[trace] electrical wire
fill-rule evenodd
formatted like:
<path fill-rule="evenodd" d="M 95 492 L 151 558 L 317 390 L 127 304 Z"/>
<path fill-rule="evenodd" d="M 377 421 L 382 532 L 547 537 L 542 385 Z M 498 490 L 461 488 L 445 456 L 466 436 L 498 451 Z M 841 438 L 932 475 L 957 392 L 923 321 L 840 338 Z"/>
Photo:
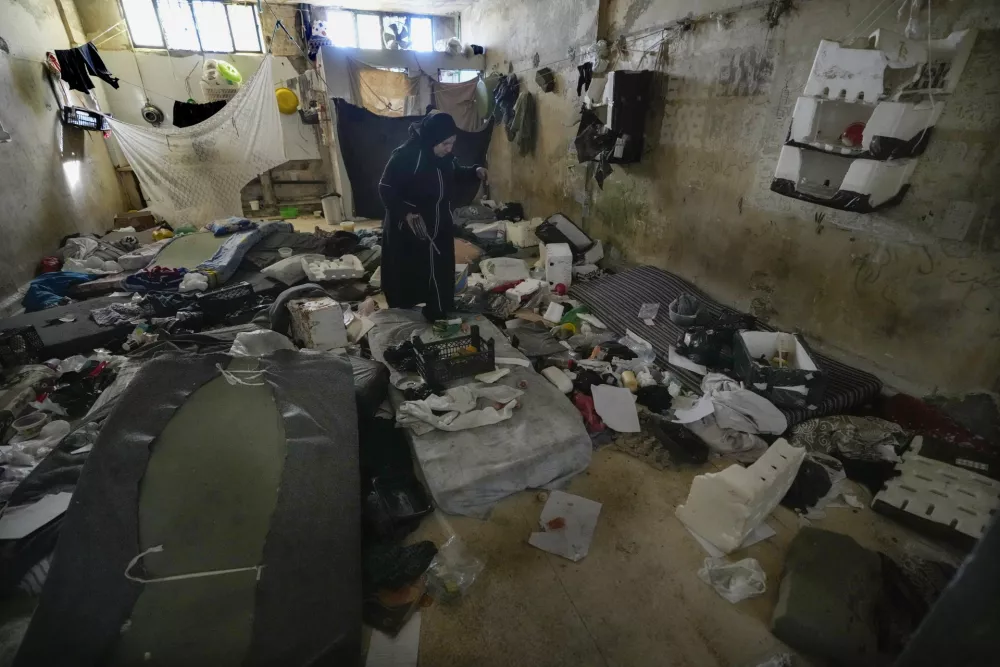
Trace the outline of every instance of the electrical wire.
<path fill-rule="evenodd" d="M 841 42 L 845 42 L 862 33 L 863 31 L 859 30 L 868 20 L 874 13 L 887 4 L 891 6 L 898 0 L 883 0 L 878 4 L 848 33 L 841 39 Z M 882 13 L 874 20 L 877 21 L 885 13 L 886 9 L 883 9 Z"/>

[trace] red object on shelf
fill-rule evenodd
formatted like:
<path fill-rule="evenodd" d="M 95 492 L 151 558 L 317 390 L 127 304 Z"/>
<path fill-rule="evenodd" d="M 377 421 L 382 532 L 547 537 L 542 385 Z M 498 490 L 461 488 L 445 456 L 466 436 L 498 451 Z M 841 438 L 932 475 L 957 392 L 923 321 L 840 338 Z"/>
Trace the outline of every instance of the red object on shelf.
<path fill-rule="evenodd" d="M 841 137 L 843 143 L 851 147 L 858 147 L 862 145 L 863 137 L 863 133 L 866 125 L 862 122 L 854 122 L 846 128 Z"/>
<path fill-rule="evenodd" d="M 41 261 L 41 272 L 44 273 L 55 272 L 60 270 L 62 264 L 60 258 L 55 256 L 46 256 Z"/>

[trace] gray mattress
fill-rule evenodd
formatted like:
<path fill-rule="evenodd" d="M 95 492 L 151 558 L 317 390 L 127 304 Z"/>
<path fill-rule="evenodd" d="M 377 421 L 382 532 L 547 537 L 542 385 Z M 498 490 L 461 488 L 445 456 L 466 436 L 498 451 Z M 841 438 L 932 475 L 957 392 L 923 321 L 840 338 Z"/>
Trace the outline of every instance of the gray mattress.
<path fill-rule="evenodd" d="M 498 500 L 525 489 L 554 487 L 587 468 L 591 460 L 592 445 L 579 413 L 566 396 L 531 368 L 498 364 L 498 368 L 510 368 L 512 372 L 497 383 L 515 387 L 523 380 L 527 385 L 519 407 L 511 419 L 492 425 L 456 432 L 435 431 L 419 436 L 407 433 L 424 480 L 437 506 L 445 512 L 483 518 Z M 384 348 L 408 339 L 415 330 L 428 337 L 431 328 L 418 311 L 391 309 L 376 312 L 372 318 L 376 325 L 369 335 L 373 356 L 381 361 Z M 479 326 L 482 335 L 495 341 L 496 356 L 525 359 L 496 327 L 483 317 L 469 315 L 465 321 Z M 403 402 L 402 392 L 390 386 L 389 399 L 394 409 Z M 401 378 L 393 373 L 394 385 Z M 459 383 L 475 381 L 470 378 Z"/>

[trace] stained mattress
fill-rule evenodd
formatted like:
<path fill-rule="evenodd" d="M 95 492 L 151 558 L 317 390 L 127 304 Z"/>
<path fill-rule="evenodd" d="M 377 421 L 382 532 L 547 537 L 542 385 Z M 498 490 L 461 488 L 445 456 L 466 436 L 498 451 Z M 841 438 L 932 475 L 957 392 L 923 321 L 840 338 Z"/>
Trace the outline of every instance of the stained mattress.
<path fill-rule="evenodd" d="M 572 285 L 570 295 L 584 302 L 605 323 L 618 334 L 624 334 L 626 328 L 649 341 L 657 353 L 657 362 L 670 369 L 689 390 L 700 392 L 701 375 L 669 365 L 666 361 L 670 346 L 677 342 L 684 330 L 666 317 L 666 309 L 673 300 L 686 293 L 698 297 L 706 311 L 715 317 L 727 312 L 739 312 L 720 304 L 685 280 L 664 270 L 649 266 L 642 266 L 609 276 Z M 798 408 L 782 410 L 791 426 L 811 418 L 842 413 L 868 402 L 881 392 L 882 382 L 874 376 L 821 355 L 816 355 L 820 365 L 828 374 L 829 382 L 822 401 L 814 409 Z M 661 309 L 654 327 L 646 326 L 637 316 L 641 304 L 659 302 Z M 775 330 L 759 322 L 760 330 L 771 331 Z"/>
<path fill-rule="evenodd" d="M 511 419 L 496 424 L 455 432 L 434 431 L 418 436 L 406 431 L 425 482 L 437 506 L 446 512 L 477 517 L 484 517 L 496 502 L 514 493 L 530 488 L 552 488 L 589 467 L 592 446 L 579 413 L 566 396 L 530 367 L 497 364 L 497 368 L 510 368 L 512 372 L 497 382 L 515 388 L 522 380 L 527 385 L 519 407 Z M 381 361 L 384 348 L 409 339 L 414 332 L 427 335 L 431 329 L 419 312 L 391 309 L 376 312 L 371 318 L 377 326 L 368 334 L 373 356 Z M 482 336 L 495 341 L 496 356 L 526 360 L 496 327 L 480 316 L 467 316 L 466 321 L 478 325 Z M 390 386 L 389 401 L 397 408 L 405 399 L 400 391 Z M 394 372 L 393 380 L 396 385 L 401 377 Z M 470 378 L 455 384 L 475 381 Z"/>

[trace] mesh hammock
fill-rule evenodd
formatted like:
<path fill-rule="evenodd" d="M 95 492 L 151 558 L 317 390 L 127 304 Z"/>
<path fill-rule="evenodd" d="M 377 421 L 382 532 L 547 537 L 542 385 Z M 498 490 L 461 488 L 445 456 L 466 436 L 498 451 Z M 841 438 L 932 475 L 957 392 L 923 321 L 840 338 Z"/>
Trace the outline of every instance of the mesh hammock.
<path fill-rule="evenodd" d="M 164 128 L 140 127 L 109 118 L 115 136 L 139 180 L 150 209 L 175 226 L 189 224 L 200 227 L 216 219 L 242 215 L 241 190 L 247 183 L 260 174 L 286 161 L 278 110 L 272 80 L 272 57 L 269 53 L 262 62 L 260 68 L 224 108 L 205 121 L 186 128 Z"/>

